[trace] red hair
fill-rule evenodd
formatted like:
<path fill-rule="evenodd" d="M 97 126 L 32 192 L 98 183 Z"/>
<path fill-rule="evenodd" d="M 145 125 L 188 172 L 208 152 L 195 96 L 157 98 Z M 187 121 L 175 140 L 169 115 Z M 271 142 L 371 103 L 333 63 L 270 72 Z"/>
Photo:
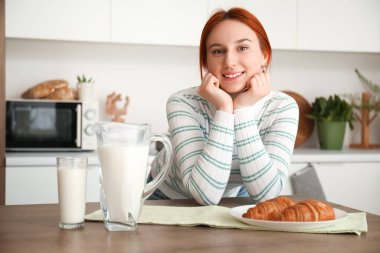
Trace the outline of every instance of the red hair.
<path fill-rule="evenodd" d="M 200 41 L 199 54 L 199 58 L 201 78 L 203 77 L 203 70 L 207 64 L 207 54 L 206 43 L 209 35 L 212 30 L 220 23 L 225 20 L 235 20 L 245 24 L 251 28 L 256 34 L 259 40 L 260 48 L 266 59 L 268 65 L 270 64 L 272 52 L 271 46 L 268 38 L 264 28 L 258 19 L 252 14 L 246 10 L 241 8 L 233 8 L 227 11 L 220 10 L 211 16 L 205 25 L 202 32 Z"/>

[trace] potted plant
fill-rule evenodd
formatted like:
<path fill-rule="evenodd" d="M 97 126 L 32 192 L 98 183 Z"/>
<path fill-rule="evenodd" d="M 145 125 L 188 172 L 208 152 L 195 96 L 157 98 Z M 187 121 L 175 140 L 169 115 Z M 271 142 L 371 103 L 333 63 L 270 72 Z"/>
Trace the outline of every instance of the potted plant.
<path fill-rule="evenodd" d="M 92 100 L 93 98 L 94 84 L 94 80 L 93 82 L 92 78 L 86 78 L 86 77 L 83 73 L 82 76 L 78 75 L 77 78 L 77 85 L 78 89 L 79 97 L 80 100 L 85 101 Z"/>
<path fill-rule="evenodd" d="M 327 99 L 324 97 L 317 97 L 312 104 L 312 110 L 308 117 L 316 121 L 318 135 L 320 147 L 322 149 L 333 149 L 338 150 L 342 149 L 343 142 L 346 126 L 347 121 L 351 130 L 353 127 L 353 123 L 354 119 L 353 112 L 353 107 L 343 99 L 336 95 L 333 96 L 329 96 Z"/>

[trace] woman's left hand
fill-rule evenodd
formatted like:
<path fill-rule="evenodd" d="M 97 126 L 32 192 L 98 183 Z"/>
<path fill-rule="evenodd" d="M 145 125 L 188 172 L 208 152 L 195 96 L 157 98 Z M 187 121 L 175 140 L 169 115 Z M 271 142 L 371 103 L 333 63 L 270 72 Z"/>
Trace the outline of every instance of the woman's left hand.
<path fill-rule="evenodd" d="M 253 76 L 252 78 L 248 80 L 246 90 L 242 93 L 240 94 L 234 99 L 233 104 L 234 110 L 245 107 L 254 105 L 257 102 L 262 98 L 269 94 L 271 89 L 270 77 L 268 72 L 260 72 Z"/>

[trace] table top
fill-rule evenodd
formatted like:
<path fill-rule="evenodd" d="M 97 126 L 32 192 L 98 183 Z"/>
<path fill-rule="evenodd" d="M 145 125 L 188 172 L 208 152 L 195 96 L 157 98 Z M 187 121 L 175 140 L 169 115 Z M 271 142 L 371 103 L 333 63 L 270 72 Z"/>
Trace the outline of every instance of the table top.
<path fill-rule="evenodd" d="M 352 234 L 317 234 L 259 231 L 213 228 L 203 226 L 189 227 L 139 224 L 137 231 L 129 232 L 107 232 L 102 222 L 86 222 L 85 228 L 77 230 L 63 230 L 58 228 L 58 219 L 59 213 L 57 204 L 46 205 L 0 206 L 0 252 L 14 253 L 19 252 L 113 252 L 200 252 L 279 252 L 283 253 L 306 252 L 380 252 L 380 216 L 367 213 L 368 232 L 359 236 Z M 158 201 L 146 201 L 146 204 L 158 205 L 193 206 L 197 204 L 192 200 L 160 200 Z M 247 198 L 224 198 L 219 205 L 230 207 L 251 204 L 251 200 Z M 87 214 L 100 208 L 98 203 L 88 203 L 86 208 Z M 350 212 L 357 211 L 340 205 L 334 205 L 334 207 Z"/>

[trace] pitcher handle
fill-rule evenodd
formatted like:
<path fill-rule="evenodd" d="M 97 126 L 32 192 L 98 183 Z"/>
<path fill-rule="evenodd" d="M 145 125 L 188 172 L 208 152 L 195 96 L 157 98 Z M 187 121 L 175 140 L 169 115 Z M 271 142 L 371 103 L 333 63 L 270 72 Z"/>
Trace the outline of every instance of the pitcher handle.
<path fill-rule="evenodd" d="M 164 146 L 165 152 L 166 150 L 164 165 L 159 173 L 151 182 L 147 183 L 144 189 L 143 196 L 143 201 L 144 201 L 153 193 L 163 180 L 164 179 L 172 164 L 173 159 L 172 148 L 171 142 L 167 136 L 160 134 L 154 134 L 156 135 L 152 135 L 150 141 L 152 142 L 161 141 Z"/>

